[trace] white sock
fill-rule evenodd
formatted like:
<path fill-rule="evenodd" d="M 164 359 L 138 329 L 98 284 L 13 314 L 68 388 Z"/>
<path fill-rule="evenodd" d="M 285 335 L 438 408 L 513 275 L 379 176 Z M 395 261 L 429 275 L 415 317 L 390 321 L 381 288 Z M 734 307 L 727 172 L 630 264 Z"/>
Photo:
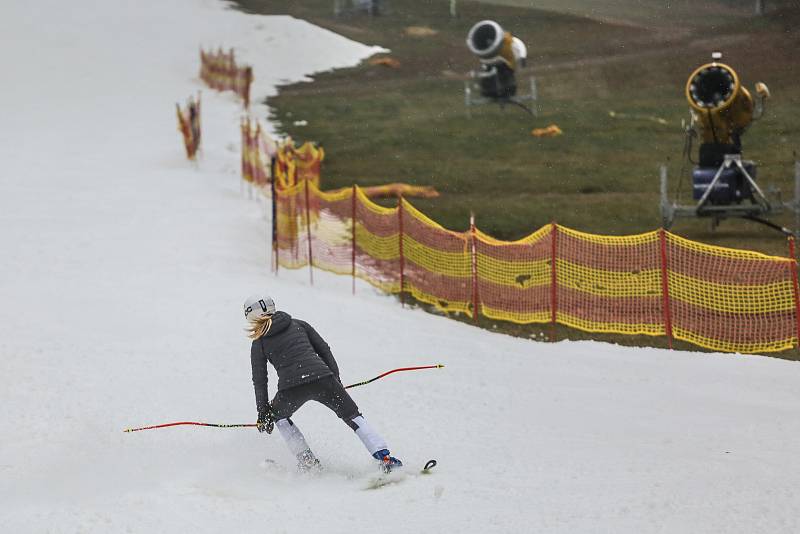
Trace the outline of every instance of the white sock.
<path fill-rule="evenodd" d="M 383 449 L 389 449 L 385 441 L 365 419 L 361 414 L 352 420 L 358 427 L 355 431 L 357 435 L 360 439 L 371 455 Z"/>
<path fill-rule="evenodd" d="M 294 456 L 298 456 L 306 450 L 310 449 L 303 435 L 297 426 L 289 422 L 288 417 L 275 422 L 281 435 L 286 442 L 288 447 Z"/>

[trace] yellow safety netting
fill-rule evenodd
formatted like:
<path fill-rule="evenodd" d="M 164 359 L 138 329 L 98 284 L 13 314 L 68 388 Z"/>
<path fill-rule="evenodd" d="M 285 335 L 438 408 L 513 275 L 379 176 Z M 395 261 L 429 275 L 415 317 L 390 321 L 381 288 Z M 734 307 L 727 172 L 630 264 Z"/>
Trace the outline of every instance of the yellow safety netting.
<path fill-rule="evenodd" d="M 308 182 L 308 203 L 305 182 L 283 189 L 278 195 L 278 259 L 280 266 L 294 268 L 308 265 L 361 278 L 390 293 L 405 292 L 444 311 L 473 314 L 519 323 L 558 323 L 586 331 L 626 334 L 666 335 L 714 350 L 744 352 L 768 352 L 785 350 L 797 345 L 798 335 L 796 284 L 794 260 L 698 243 L 661 230 L 630 236 L 607 236 L 584 233 L 558 225 L 548 225 L 522 239 L 511 242 L 498 240 L 478 230 L 455 232 L 442 227 L 404 199 L 395 207 L 384 207 L 372 201 L 357 187 L 340 190 L 333 195 L 324 193 L 312 182 Z"/>

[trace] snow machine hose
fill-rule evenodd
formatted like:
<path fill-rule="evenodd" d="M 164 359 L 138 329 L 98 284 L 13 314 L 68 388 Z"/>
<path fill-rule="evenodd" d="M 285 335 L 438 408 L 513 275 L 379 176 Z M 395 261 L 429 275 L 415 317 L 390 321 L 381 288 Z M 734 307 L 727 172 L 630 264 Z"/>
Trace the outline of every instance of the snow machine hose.
<path fill-rule="evenodd" d="M 129 428 L 124 430 L 124 432 L 132 432 L 178 426 L 186 425 L 222 428 L 233 428 L 254 427 L 258 426 L 254 423 L 234 424 L 221 424 L 187 421 L 175 422 L 136 428 Z M 368 384 L 391 374 L 398 372 L 444 368 L 443 364 L 411 367 L 399 368 L 385 372 L 371 379 L 345 386 L 345 389 L 356 387 Z"/>

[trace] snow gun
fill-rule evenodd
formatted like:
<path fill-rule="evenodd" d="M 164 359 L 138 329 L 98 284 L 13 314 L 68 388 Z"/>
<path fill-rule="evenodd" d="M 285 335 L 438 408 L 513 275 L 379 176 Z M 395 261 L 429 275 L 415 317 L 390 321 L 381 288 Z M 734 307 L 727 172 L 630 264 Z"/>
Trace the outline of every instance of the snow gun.
<path fill-rule="evenodd" d="M 712 54 L 712 62 L 703 65 L 694 70 L 687 80 L 685 91 L 685 95 L 690 107 L 691 125 L 702 138 L 699 157 L 701 167 L 717 167 L 723 162 L 725 154 L 741 154 L 741 136 L 752 122 L 763 115 L 766 101 L 770 95 L 769 89 L 762 81 L 755 84 L 755 99 L 740 81 L 738 74 L 732 67 L 721 62 L 722 55 L 719 51 Z"/>
<path fill-rule="evenodd" d="M 201 426 L 221 428 L 231 428 L 256 427 L 256 423 L 230 424 L 220 424 L 189 421 L 182 421 L 137 428 L 129 428 L 124 430 L 124 432 L 131 432 L 185 425 L 196 426 Z M 444 364 L 434 364 L 436 365 L 419 366 L 413 367 L 397 368 L 383 373 L 373 378 L 352 384 L 344 387 L 347 389 L 368 384 L 391 374 L 399 372 L 411 371 L 429 369 L 435 369 L 444 368 Z"/>
<path fill-rule="evenodd" d="M 525 45 L 519 38 L 504 30 L 497 22 L 490 20 L 484 20 L 475 24 L 469 31 L 466 42 L 470 51 L 480 59 L 480 69 L 472 75 L 478 79 L 480 84 L 481 96 L 493 99 L 508 99 L 516 95 L 516 84 L 515 73 L 519 67 L 524 67 L 527 56 L 527 49 Z"/>
<path fill-rule="evenodd" d="M 756 181 L 757 167 L 755 162 L 743 159 L 741 138 L 752 123 L 763 116 L 766 102 L 771 93 L 763 82 L 756 83 L 753 94 L 744 86 L 735 70 L 721 61 L 722 53 L 714 52 L 710 63 L 703 64 L 691 73 L 685 87 L 685 96 L 690 108 L 690 123 L 685 130 L 684 157 L 686 162 L 694 164 L 692 172 L 692 198 L 696 204 L 681 205 L 666 198 L 666 175 L 662 175 L 662 216 L 665 228 L 669 228 L 675 217 L 710 217 L 713 229 L 725 218 L 739 217 L 753 221 L 790 235 L 791 231 L 764 218 L 786 208 L 796 210 L 794 203 L 783 203 L 775 190 L 763 190 Z M 698 137 L 700 141 L 697 160 L 692 159 L 692 144 Z"/>

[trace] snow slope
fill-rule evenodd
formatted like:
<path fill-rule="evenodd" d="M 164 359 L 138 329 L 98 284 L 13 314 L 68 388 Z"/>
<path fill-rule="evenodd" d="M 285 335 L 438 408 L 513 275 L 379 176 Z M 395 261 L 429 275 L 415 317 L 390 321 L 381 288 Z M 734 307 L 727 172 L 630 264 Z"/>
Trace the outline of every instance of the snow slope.
<path fill-rule="evenodd" d="M 204 156 L 197 167 L 184 161 L 173 106 L 197 90 L 198 46 L 235 46 L 239 58 L 255 65 L 254 101 L 272 92 L 280 80 L 297 80 L 314 71 L 352 64 L 375 51 L 289 17 L 260 17 L 233 12 L 215 0 L 173 0 L 162 2 L 19 0 L 0 3 L 2 86 L 0 104 L 0 518 L 3 532 L 667 532 L 797 532 L 800 419 L 800 366 L 770 358 L 693 354 L 588 343 L 543 344 L 498 335 L 407 308 L 361 284 L 351 297 L 349 280 L 318 272 L 312 289 L 306 271 L 268 273 L 264 208 L 240 195 L 238 177 L 238 105 L 233 95 L 204 91 Z M 299 478 L 278 433 L 267 437 L 249 429 L 176 428 L 126 434 L 123 428 L 179 420 L 251 423 L 255 414 L 241 304 L 246 295 L 264 287 L 280 307 L 313 323 L 332 346 L 347 384 L 394 367 L 443 362 L 447 369 L 394 376 L 352 391 L 356 402 L 411 467 L 438 457 L 436 474 L 365 492 L 373 466 L 354 434 L 321 406 L 307 405 L 295 418 L 328 470 L 321 478 Z M 287 469 L 260 466 L 269 457 Z"/>

